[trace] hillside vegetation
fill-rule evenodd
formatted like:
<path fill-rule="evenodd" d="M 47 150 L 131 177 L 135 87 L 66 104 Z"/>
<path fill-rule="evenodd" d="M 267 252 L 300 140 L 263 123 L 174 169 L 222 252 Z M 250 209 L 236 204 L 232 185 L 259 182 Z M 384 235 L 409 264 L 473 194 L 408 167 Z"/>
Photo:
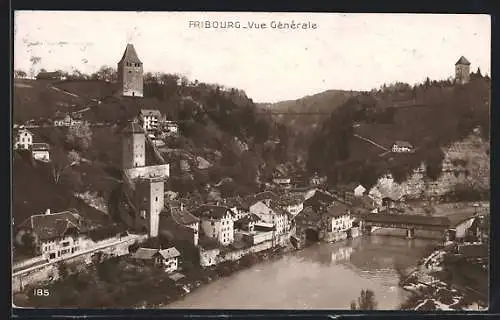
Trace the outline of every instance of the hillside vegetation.
<path fill-rule="evenodd" d="M 400 83 L 351 98 L 335 110 L 314 135 L 309 148 L 308 168 L 311 172 L 318 171 L 328 175 L 330 182 L 340 182 L 359 181 L 371 186 L 381 174 L 390 171 L 398 181 L 402 181 L 408 177 L 412 171 L 425 162 L 427 175 L 435 180 L 439 176 L 444 156 L 442 148 L 467 137 L 476 127 L 480 127 L 484 140 L 489 141 L 490 78 L 473 75 L 471 82 L 465 85 L 455 85 L 447 81 L 430 81 L 414 87 Z M 387 151 L 396 140 L 407 140 L 416 147 L 414 154 L 395 154 Z M 376 144 L 368 142 L 359 137 L 368 139 Z"/>

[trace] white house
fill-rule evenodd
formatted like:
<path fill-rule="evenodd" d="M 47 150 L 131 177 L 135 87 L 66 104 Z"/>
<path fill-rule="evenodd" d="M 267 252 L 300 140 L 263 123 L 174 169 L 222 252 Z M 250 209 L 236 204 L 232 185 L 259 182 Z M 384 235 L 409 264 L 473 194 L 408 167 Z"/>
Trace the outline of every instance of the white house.
<path fill-rule="evenodd" d="M 31 145 L 31 149 L 32 157 L 36 160 L 42 161 L 45 162 L 50 162 L 50 146 L 46 143 L 34 143 Z"/>
<path fill-rule="evenodd" d="M 177 135 L 179 130 L 178 124 L 176 122 L 172 121 L 164 121 L 163 126 L 163 128 L 166 134 L 169 135 Z"/>
<path fill-rule="evenodd" d="M 166 273 L 167 272 L 173 272 L 177 270 L 178 268 L 178 258 L 180 255 L 179 251 L 174 247 L 172 247 L 167 249 L 159 250 L 158 253 L 162 259 L 161 258 L 161 262 L 165 268 Z"/>
<path fill-rule="evenodd" d="M 234 242 L 234 223 L 232 211 L 227 207 L 212 205 L 202 205 L 192 213 L 200 219 L 200 226 L 204 234 L 210 238 L 216 239 L 221 244 L 225 246 Z"/>
<path fill-rule="evenodd" d="M 340 202 L 337 202 L 329 208 L 326 213 L 329 218 L 331 223 L 328 227 L 329 231 L 335 232 L 339 232 L 346 231 L 352 228 L 353 222 L 350 212 L 349 208 L 344 204 Z"/>
<path fill-rule="evenodd" d="M 15 134 L 14 139 L 14 149 L 16 150 L 20 149 L 25 150 L 29 150 L 33 143 L 33 134 L 29 131 L 25 129 L 21 129 Z"/>
<path fill-rule="evenodd" d="M 155 109 L 141 109 L 139 114 L 139 118 L 143 126 L 144 130 L 148 131 L 157 129 L 161 120 L 162 116 L 160 111 Z"/>
<path fill-rule="evenodd" d="M 55 118 L 53 122 L 54 126 L 59 127 L 67 127 L 71 126 L 74 121 L 71 117 L 70 115 L 65 115 L 64 117 L 58 116 Z"/>
<path fill-rule="evenodd" d="M 392 148 L 392 152 L 397 153 L 410 153 L 414 151 L 414 148 L 412 144 L 407 141 L 395 141 L 393 144 Z"/>
<path fill-rule="evenodd" d="M 359 197 L 363 196 L 366 190 L 366 188 L 360 184 L 354 188 L 354 195 L 355 197 Z"/>
<path fill-rule="evenodd" d="M 76 211 L 72 210 L 55 213 L 51 213 L 50 208 L 43 214 L 33 215 L 20 224 L 19 228 L 16 234 L 16 240 L 24 243 L 25 235 L 33 236 L 35 249 L 37 253 L 42 255 L 47 259 L 56 259 L 62 257 L 71 255 L 83 249 L 83 245 L 84 239 L 82 235 L 85 228 L 82 217 Z"/>
<path fill-rule="evenodd" d="M 289 227 L 289 222 L 288 215 L 290 214 L 280 207 L 274 201 L 270 201 L 267 205 L 264 201 L 259 201 L 250 207 L 250 213 L 257 215 L 264 223 L 268 223 L 274 225 L 275 229 L 277 235 L 283 234 L 288 231 Z"/>

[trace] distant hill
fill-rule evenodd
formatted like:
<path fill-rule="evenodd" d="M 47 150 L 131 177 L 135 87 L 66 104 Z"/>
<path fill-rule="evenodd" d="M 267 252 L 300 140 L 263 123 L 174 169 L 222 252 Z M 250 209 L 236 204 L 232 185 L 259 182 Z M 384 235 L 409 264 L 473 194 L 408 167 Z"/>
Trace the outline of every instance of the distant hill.
<path fill-rule="evenodd" d="M 350 98 L 323 121 L 309 144 L 308 155 L 308 167 L 310 171 L 319 171 L 329 175 L 331 183 L 353 180 L 363 181 L 370 186 L 381 174 L 390 171 L 398 181 L 404 180 L 413 170 L 424 162 L 430 175 L 436 178 L 440 172 L 444 155 L 441 149 L 465 138 L 476 128 L 480 127 L 484 141 L 489 141 L 490 121 L 490 91 L 491 82 L 489 78 L 475 77 L 467 85 L 455 85 L 448 81 L 434 81 L 412 87 L 404 84 L 400 84 Z M 393 143 L 398 140 L 408 141 L 416 148 L 413 154 L 396 154 L 389 151 Z"/>
<path fill-rule="evenodd" d="M 313 128 L 328 114 L 347 101 L 351 97 L 358 95 L 360 92 L 355 91 L 330 90 L 319 93 L 294 100 L 281 101 L 274 103 L 262 103 L 258 104 L 259 108 L 273 112 L 291 113 L 288 115 L 284 114 L 275 116 L 277 120 L 291 127 L 295 130 L 304 131 L 308 131 Z M 293 115 L 293 113 L 300 113 L 300 115 Z"/>

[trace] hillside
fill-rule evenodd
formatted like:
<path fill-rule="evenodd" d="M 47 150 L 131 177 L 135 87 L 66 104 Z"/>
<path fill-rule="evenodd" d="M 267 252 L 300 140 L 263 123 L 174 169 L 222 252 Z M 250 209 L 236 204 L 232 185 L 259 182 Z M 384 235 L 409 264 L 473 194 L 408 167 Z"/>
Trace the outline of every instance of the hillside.
<path fill-rule="evenodd" d="M 44 118 L 46 119 L 51 117 L 58 111 L 67 112 L 71 112 L 79 109 L 87 103 L 86 99 L 66 93 L 62 90 L 58 90 L 57 85 L 54 81 L 46 80 L 33 80 L 15 79 L 13 91 L 13 118 L 15 123 L 23 123 L 28 120 Z"/>
<path fill-rule="evenodd" d="M 291 127 L 295 130 L 304 131 L 308 131 L 311 127 L 315 127 L 324 118 L 325 114 L 329 114 L 339 106 L 346 102 L 348 98 L 349 98 L 360 93 L 355 91 L 329 90 L 320 93 L 293 100 L 282 101 L 274 103 L 262 103 L 258 105 L 258 107 L 272 112 L 285 113 L 303 113 L 300 115 L 276 115 L 275 118 L 279 121 Z"/>
<path fill-rule="evenodd" d="M 368 185 L 373 185 L 377 177 L 389 171 L 394 175 L 396 180 L 403 181 L 422 163 L 426 163 L 428 173 L 435 178 L 439 175 L 444 157 L 442 149 L 467 137 L 476 127 L 480 127 L 484 140 L 489 142 L 489 129 L 490 79 L 480 77 L 463 86 L 457 86 L 444 82 L 428 83 L 413 87 L 402 86 L 366 93 L 349 99 L 334 111 L 315 134 L 309 149 L 308 167 L 310 171 L 320 171 L 329 176 L 331 182 L 354 180 L 362 181 Z M 415 148 L 415 154 L 395 154 L 387 151 L 396 140 L 409 141 Z"/>
<path fill-rule="evenodd" d="M 70 208 L 75 208 L 85 217 L 89 219 L 98 225 L 107 224 L 109 220 L 107 215 L 87 205 L 82 201 L 74 197 L 70 190 L 64 183 L 59 185 L 54 184 L 51 178 L 51 169 L 50 165 L 39 162 L 32 162 L 29 154 L 15 153 L 13 161 L 12 206 L 12 214 L 14 221 L 14 226 L 18 225 L 31 215 L 44 213 L 46 209 L 51 209 L 52 212 L 56 212 L 66 210 Z"/>
<path fill-rule="evenodd" d="M 217 185 L 231 193 L 243 194 L 260 190 L 259 170 L 271 171 L 273 165 L 287 159 L 285 149 L 265 146 L 267 142 L 285 134 L 271 117 L 258 113 L 255 104 L 242 91 L 201 83 L 179 83 L 174 76 L 164 75 L 160 78 L 149 77 L 144 86 L 145 98 L 126 98 L 113 95 L 115 85 L 103 81 L 77 80 L 56 82 L 44 81 L 28 81 L 26 85 L 17 86 L 18 103 L 14 103 L 14 113 L 18 115 L 18 119 L 33 119 L 36 115 L 51 119 L 56 111 L 80 110 L 83 118 L 91 123 L 90 146 L 75 151 L 84 161 L 64 174 L 68 182 L 65 186 L 69 193 L 93 193 L 95 202 L 113 202 L 112 198 L 119 185 L 121 162 L 121 140 L 120 127 L 137 115 L 140 109 L 154 108 L 167 115 L 168 119 L 179 122 L 180 137 L 167 139 L 163 155 L 175 170 L 185 155 L 189 155 L 191 171 L 177 173 L 170 181 L 171 190 L 186 195 L 193 193 L 206 197 L 216 184 L 225 178 L 229 184 Z M 51 156 L 56 153 L 58 161 L 66 162 L 64 154 L 68 155 L 74 147 L 66 142 L 68 129 L 45 126 L 30 129 L 35 135 L 35 142 L 48 142 L 51 146 Z M 192 160 L 200 157 L 208 161 L 210 167 L 199 170 Z M 46 104 L 25 104 L 35 98 L 40 94 L 46 98 Z M 172 156 L 170 149 L 180 149 L 184 156 Z M 61 102 L 69 100 L 73 103 L 72 109 L 64 106 Z M 48 192 L 56 191 L 48 188 Z"/>

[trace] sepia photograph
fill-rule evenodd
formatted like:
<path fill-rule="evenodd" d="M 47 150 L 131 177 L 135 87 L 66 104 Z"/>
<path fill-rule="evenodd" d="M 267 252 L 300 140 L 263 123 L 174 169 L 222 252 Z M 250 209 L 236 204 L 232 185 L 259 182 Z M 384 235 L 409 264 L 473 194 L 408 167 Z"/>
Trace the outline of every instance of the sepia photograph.
<path fill-rule="evenodd" d="M 487 311 L 489 306 L 491 31 L 491 17 L 479 14 L 304 13 L 228 12 L 19 11 L 13 17 L 11 274 L 13 308 L 108 309 L 324 310 Z"/>

